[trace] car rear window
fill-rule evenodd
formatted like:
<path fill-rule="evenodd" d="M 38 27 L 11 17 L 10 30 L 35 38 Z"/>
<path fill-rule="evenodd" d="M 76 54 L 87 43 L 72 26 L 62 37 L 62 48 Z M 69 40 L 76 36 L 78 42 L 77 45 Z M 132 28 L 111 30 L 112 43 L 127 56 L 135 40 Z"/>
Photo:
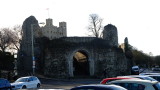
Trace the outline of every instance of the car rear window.
<path fill-rule="evenodd" d="M 107 80 L 106 84 L 107 83 L 118 79 L 113 79 L 111 80 Z"/>
<path fill-rule="evenodd" d="M 158 81 L 160 81 L 160 76 L 149 76 L 157 80 Z"/>
<path fill-rule="evenodd" d="M 145 85 L 134 83 L 113 83 L 115 84 L 123 87 L 127 89 L 128 90 L 145 90 Z"/>

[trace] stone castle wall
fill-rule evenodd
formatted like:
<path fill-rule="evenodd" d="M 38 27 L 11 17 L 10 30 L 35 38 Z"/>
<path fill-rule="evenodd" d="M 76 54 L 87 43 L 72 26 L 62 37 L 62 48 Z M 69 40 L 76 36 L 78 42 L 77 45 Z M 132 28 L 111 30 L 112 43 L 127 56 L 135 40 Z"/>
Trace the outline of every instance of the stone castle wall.
<path fill-rule="evenodd" d="M 88 52 L 89 59 L 90 63 L 92 61 L 93 66 L 89 68 L 93 68 L 93 75 L 90 76 L 95 76 L 101 78 L 103 75 L 103 73 L 102 73 L 104 69 L 107 69 L 108 74 L 107 72 L 108 77 L 112 77 L 118 75 L 122 75 L 126 74 L 127 66 L 127 64 L 125 56 L 121 48 L 111 48 L 104 43 L 100 45 L 97 45 L 97 41 L 101 40 L 103 39 L 94 39 L 92 38 L 88 39 L 88 37 L 81 39 L 83 38 L 75 37 L 70 38 L 66 37 L 68 38 L 61 38 L 56 40 L 52 40 L 50 44 L 52 45 L 54 43 L 58 41 L 60 41 L 60 43 L 57 43 L 52 46 L 46 51 L 47 55 L 45 58 L 45 69 L 44 74 L 48 76 L 53 77 L 66 78 L 70 76 L 69 71 L 70 73 L 69 66 L 69 62 L 73 63 L 73 60 L 72 60 L 75 51 L 83 50 L 87 52 Z M 74 41 L 75 39 L 75 43 Z M 104 39 L 103 41 L 105 41 Z M 72 71 L 70 72 L 72 73 Z M 92 72 L 91 70 L 90 72 Z M 72 78 L 72 74 L 71 75 Z M 58 47 L 60 48 L 57 48 Z M 73 76 L 74 78 L 74 75 Z"/>
<path fill-rule="evenodd" d="M 111 46 L 118 47 L 118 35 L 117 28 L 114 26 L 110 24 L 109 24 L 105 26 L 103 32 L 103 39 L 107 40 Z"/>

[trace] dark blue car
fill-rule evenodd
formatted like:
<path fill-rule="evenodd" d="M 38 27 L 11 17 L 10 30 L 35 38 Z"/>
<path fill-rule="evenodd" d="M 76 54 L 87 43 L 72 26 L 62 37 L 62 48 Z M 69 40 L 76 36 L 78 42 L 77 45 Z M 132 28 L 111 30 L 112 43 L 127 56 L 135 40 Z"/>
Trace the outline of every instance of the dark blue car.
<path fill-rule="evenodd" d="M 9 89 L 11 90 L 11 86 L 10 82 L 6 79 L 2 78 L 0 78 L 0 90 L 4 90 Z"/>

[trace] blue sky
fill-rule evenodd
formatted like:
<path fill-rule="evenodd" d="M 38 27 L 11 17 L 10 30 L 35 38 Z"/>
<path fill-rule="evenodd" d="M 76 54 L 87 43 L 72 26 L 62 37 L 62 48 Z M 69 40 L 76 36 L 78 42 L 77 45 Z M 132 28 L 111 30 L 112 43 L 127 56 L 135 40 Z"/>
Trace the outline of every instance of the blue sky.
<path fill-rule="evenodd" d="M 18 24 L 22 24 L 25 19 L 31 15 L 35 16 L 39 22 L 45 22 L 45 19 L 49 18 L 49 17 L 53 19 L 53 24 L 57 27 L 59 22 L 63 21 L 67 22 L 67 32 L 68 36 L 86 36 L 89 17 L 89 14 L 98 14 L 102 19 L 103 17 L 103 25 L 112 24 L 116 26 L 118 30 L 119 42 L 119 43 L 123 43 L 125 37 L 128 37 L 129 43 L 134 46 L 139 50 L 141 50 L 146 53 L 152 52 L 154 56 L 155 55 L 160 55 L 160 44 L 159 40 L 160 36 L 159 34 L 160 26 L 160 1 L 156 0 L 3 0 L 1 1 L 0 2 L 0 9 L 1 13 L 0 18 L 0 28 L 7 27 L 11 27 Z M 45 9 L 49 8 L 49 16 L 48 14 L 48 10 Z"/>

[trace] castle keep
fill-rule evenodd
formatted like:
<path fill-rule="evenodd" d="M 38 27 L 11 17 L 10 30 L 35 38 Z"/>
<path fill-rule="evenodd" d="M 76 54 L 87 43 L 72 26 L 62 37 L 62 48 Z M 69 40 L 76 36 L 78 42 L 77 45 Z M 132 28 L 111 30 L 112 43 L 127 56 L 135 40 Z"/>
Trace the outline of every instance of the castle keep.
<path fill-rule="evenodd" d="M 56 38 L 65 37 L 67 36 L 66 23 L 67 22 L 59 22 L 59 27 L 53 25 L 52 23 L 52 19 L 46 19 L 46 25 L 40 29 L 43 31 L 41 31 L 43 35 L 43 36 L 47 37 L 51 40 Z"/>
<path fill-rule="evenodd" d="M 23 36 L 21 45 L 21 49 L 19 53 L 20 55 L 18 63 L 19 63 L 18 67 L 19 73 L 25 75 L 28 73 L 32 73 L 32 68 L 33 62 L 32 64 L 31 45 L 31 41 L 29 40 L 31 37 L 31 28 L 30 28 L 32 24 L 36 24 L 33 30 L 34 34 L 34 51 L 36 63 L 36 72 L 39 73 L 43 74 L 50 77 L 57 78 L 79 77 L 91 76 L 100 78 L 104 75 L 103 74 L 104 69 L 106 69 L 107 75 L 107 77 L 112 77 L 120 75 L 123 75 L 128 73 L 128 66 L 127 68 L 128 63 L 127 59 L 122 49 L 118 47 L 118 33 L 117 28 L 113 25 L 109 24 L 104 27 L 103 36 L 103 38 L 89 37 L 67 37 L 67 29 L 66 22 L 60 22 L 58 27 L 52 25 L 52 19 L 47 19 L 46 21 L 46 25 L 43 27 L 39 27 L 38 22 L 34 16 L 30 16 L 24 21 L 23 26 Z"/>

